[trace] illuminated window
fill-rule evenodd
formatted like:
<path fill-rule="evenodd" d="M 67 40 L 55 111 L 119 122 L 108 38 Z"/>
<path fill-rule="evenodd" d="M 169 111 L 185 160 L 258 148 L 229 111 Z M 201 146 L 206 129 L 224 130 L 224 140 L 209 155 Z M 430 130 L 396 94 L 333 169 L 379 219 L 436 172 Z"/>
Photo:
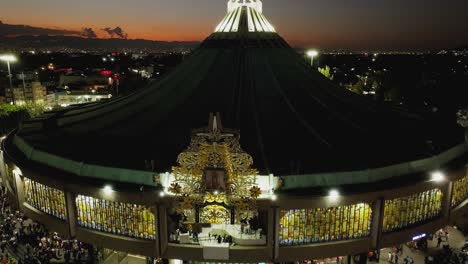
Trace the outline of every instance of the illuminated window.
<path fill-rule="evenodd" d="M 291 245 L 298 245 L 334 241 L 352 239 L 370 236 L 370 231 L 372 211 L 369 204 L 357 204 L 355 205 L 325 208 L 280 210 L 280 245 L 286 246 Z"/>
<path fill-rule="evenodd" d="M 452 207 L 455 207 L 459 205 L 465 200 L 468 198 L 468 175 L 463 178 L 455 182 L 453 186 L 453 194 L 451 203 Z"/>
<path fill-rule="evenodd" d="M 140 205 L 116 202 L 109 201 L 81 195 L 78 195 L 76 199 L 77 213 L 78 224 L 84 227 L 118 235 L 143 239 L 154 240 L 156 234 L 155 215 L 149 208 Z"/>
<path fill-rule="evenodd" d="M 401 229 L 413 225 L 435 218 L 440 215 L 442 203 L 442 192 L 438 189 L 434 189 L 429 191 L 424 192 L 405 197 L 385 201 L 383 225 L 383 232 L 389 232 Z"/>
<path fill-rule="evenodd" d="M 66 211 L 65 196 L 63 191 L 50 187 L 44 185 L 24 177 L 25 200 L 28 204 L 37 209 L 43 212 L 54 216 L 63 220 L 67 220 Z"/>

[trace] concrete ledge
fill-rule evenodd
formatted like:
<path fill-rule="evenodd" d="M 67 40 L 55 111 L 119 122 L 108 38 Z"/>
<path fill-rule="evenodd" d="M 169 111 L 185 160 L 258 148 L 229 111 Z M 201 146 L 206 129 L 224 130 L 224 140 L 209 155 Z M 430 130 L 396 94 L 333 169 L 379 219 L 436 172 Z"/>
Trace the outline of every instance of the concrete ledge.
<path fill-rule="evenodd" d="M 464 230 L 468 230 L 468 220 L 467 222 L 468 216 L 468 199 L 467 199 L 451 211 L 450 220 L 450 225 L 453 225 L 458 227 L 459 229 Z"/>
<path fill-rule="evenodd" d="M 424 233 L 428 234 L 433 233 L 438 230 L 446 226 L 446 224 L 443 218 L 438 218 L 427 223 L 412 227 L 404 229 L 404 230 L 387 233 L 383 233 L 380 243 L 380 248 L 389 247 L 395 245 L 395 244 L 404 243 L 408 241 L 411 241 L 414 236 Z"/>
<path fill-rule="evenodd" d="M 115 235 L 107 233 L 92 230 L 80 227 L 76 228 L 76 239 L 88 243 L 98 246 L 125 252 L 147 256 L 156 257 L 156 241 L 143 240 Z"/>
<path fill-rule="evenodd" d="M 293 259 L 297 261 L 308 259 L 317 259 L 331 257 L 338 255 L 348 255 L 359 254 L 364 252 L 368 252 L 371 246 L 371 241 L 370 236 L 369 238 L 341 241 L 313 244 L 308 245 L 296 246 L 280 247 L 279 252 L 279 258 L 274 262 L 283 262 L 290 261 Z"/>
<path fill-rule="evenodd" d="M 47 229 L 54 231 L 60 234 L 63 238 L 70 239 L 70 235 L 68 222 L 55 217 L 51 215 L 45 213 L 33 207 L 26 202 L 21 205 L 21 209 L 26 216 L 34 220 L 39 222 L 47 227 Z"/>
<path fill-rule="evenodd" d="M 229 249 L 229 262 L 260 262 L 271 261 L 272 249 L 264 246 L 260 247 L 251 246 L 247 247 L 241 246 L 231 246 Z M 165 253 L 164 251 L 161 257 L 171 259 L 179 259 L 197 261 L 208 261 L 203 258 L 203 247 L 199 245 L 177 244 L 169 243 L 167 247 Z M 218 262 L 220 260 L 212 260 Z"/>
<path fill-rule="evenodd" d="M 199 245 L 194 245 L 178 244 L 168 243 L 168 244 L 165 250 L 163 250 L 162 254 L 162 258 L 172 259 L 195 260 L 204 260 L 203 257 L 203 248 Z"/>
<path fill-rule="evenodd" d="M 230 258 L 236 261 L 247 263 L 256 262 L 271 262 L 272 258 L 272 248 L 264 247 L 266 246 L 260 247 L 251 247 L 235 246 L 230 248 Z"/>

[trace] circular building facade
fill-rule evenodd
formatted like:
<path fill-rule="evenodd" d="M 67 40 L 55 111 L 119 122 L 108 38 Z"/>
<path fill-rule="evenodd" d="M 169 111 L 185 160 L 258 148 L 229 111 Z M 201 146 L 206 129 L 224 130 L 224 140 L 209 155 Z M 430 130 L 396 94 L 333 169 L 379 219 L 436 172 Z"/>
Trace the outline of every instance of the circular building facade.
<path fill-rule="evenodd" d="M 410 240 L 415 236 L 434 231 L 455 221 L 464 208 L 468 194 L 468 145 L 464 139 L 464 129 L 455 123 L 411 113 L 404 109 L 368 100 L 335 85 L 308 65 L 277 33 L 263 13 L 261 1 L 229 0 L 227 14 L 211 35 L 176 69 L 160 80 L 129 96 L 102 103 L 73 106 L 24 122 L 20 128 L 3 139 L 0 171 L 12 196 L 25 214 L 68 236 L 93 244 L 126 252 L 170 259 L 199 260 L 220 260 L 237 262 L 288 261 L 356 254 Z"/>

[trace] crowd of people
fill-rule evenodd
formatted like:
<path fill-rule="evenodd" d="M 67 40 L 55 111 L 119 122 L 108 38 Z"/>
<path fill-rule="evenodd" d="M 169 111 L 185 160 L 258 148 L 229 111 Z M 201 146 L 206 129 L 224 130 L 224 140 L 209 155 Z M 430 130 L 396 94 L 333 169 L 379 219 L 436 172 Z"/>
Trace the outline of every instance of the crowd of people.
<path fill-rule="evenodd" d="M 388 253 L 388 262 L 390 263 L 397 264 L 402 263 L 409 264 L 413 264 L 414 262 L 413 258 L 412 258 L 409 256 L 407 256 L 403 258 L 403 245 L 400 244 L 390 249 L 392 250 L 390 250 Z M 401 262 L 399 261 L 402 260 Z"/>
<path fill-rule="evenodd" d="M 64 240 L 55 232 L 48 232 L 43 225 L 28 218 L 21 211 L 12 211 L 9 204 L 6 187 L 0 186 L 0 238 L 1 264 L 14 263 L 32 264 L 43 263 L 94 263 L 95 255 L 94 248 L 90 245 L 85 244 L 76 240 Z M 16 260 L 11 256 L 16 254 Z"/>

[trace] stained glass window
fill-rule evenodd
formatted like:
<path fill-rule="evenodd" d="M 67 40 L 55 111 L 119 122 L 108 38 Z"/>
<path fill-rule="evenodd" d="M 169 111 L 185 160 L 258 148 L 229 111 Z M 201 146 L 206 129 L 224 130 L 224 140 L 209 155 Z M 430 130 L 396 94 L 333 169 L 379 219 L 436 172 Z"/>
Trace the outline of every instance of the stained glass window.
<path fill-rule="evenodd" d="M 54 216 L 63 220 L 67 220 L 66 211 L 65 196 L 63 191 L 44 185 L 24 177 L 25 201 L 35 208 L 43 212 Z"/>
<path fill-rule="evenodd" d="M 455 207 L 459 205 L 465 200 L 468 198 L 468 175 L 463 178 L 455 182 L 453 186 L 453 194 L 451 203 L 452 207 Z"/>
<path fill-rule="evenodd" d="M 293 245 L 298 245 L 315 243 L 359 238 L 369 236 L 370 234 L 371 218 L 372 214 L 371 207 L 367 204 L 362 203 L 354 205 L 325 208 L 280 210 L 280 245 L 284 246 Z"/>
<path fill-rule="evenodd" d="M 103 200 L 81 195 L 78 195 L 76 199 L 77 213 L 78 224 L 84 227 L 123 236 L 132 237 L 142 239 L 154 240 L 156 233 L 155 216 L 150 208 L 140 205 Z"/>
<path fill-rule="evenodd" d="M 442 192 L 438 189 L 434 189 L 432 190 L 415 194 L 409 196 L 385 201 L 383 225 L 383 232 L 389 232 L 397 230 L 432 219 L 440 215 L 442 204 Z"/>

